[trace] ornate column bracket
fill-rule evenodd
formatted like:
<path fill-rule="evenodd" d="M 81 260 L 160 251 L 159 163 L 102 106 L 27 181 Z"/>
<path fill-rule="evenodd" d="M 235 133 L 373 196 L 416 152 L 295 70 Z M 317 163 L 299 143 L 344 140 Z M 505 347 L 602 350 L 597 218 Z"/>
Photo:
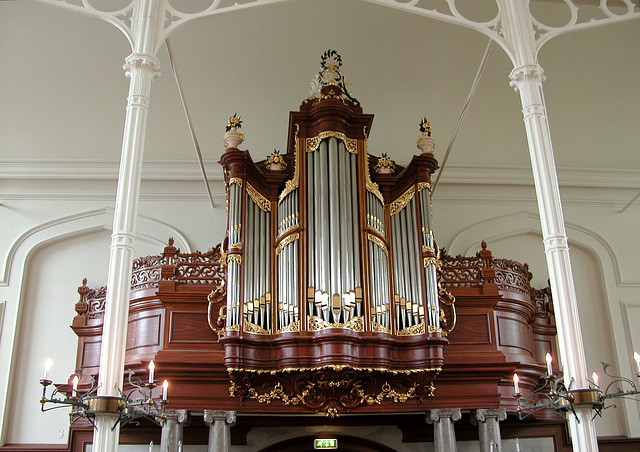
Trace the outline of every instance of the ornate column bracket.
<path fill-rule="evenodd" d="M 236 418 L 236 412 L 232 411 L 224 411 L 204 410 L 204 421 L 210 428 L 208 446 L 208 452 L 230 452 L 230 427 L 235 424 Z"/>
<path fill-rule="evenodd" d="M 189 422 L 189 414 L 187 410 L 168 410 L 165 412 L 166 420 L 162 428 L 160 452 L 171 452 L 179 450 L 179 446 L 183 441 L 183 426 Z"/>
<path fill-rule="evenodd" d="M 456 452 L 457 449 L 453 422 L 461 419 L 461 409 L 440 409 L 427 411 L 426 422 L 434 425 L 434 452 Z"/>
<path fill-rule="evenodd" d="M 501 441 L 501 436 L 499 422 L 507 418 L 506 409 L 479 409 L 472 412 L 471 423 L 478 425 L 479 432 L 480 452 L 502 452 Z"/>

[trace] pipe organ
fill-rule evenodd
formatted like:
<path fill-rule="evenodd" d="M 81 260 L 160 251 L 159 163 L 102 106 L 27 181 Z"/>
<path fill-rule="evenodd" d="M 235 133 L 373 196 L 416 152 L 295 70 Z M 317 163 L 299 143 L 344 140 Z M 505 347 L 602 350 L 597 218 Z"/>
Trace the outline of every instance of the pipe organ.
<path fill-rule="evenodd" d="M 225 349 L 225 363 L 232 377 L 232 393 L 248 396 L 255 395 L 256 376 L 268 374 L 277 380 L 259 384 L 279 388 L 295 373 L 306 372 L 307 379 L 320 369 L 338 371 L 345 369 L 379 375 L 378 394 L 391 387 L 388 376 L 401 372 L 415 381 L 396 381 L 395 387 L 412 387 L 419 379 L 425 394 L 433 391 L 433 381 L 440 370 L 447 331 L 441 330 L 438 279 L 439 255 L 431 227 L 430 177 L 437 167 L 429 131 L 418 140 L 421 151 L 406 168 L 394 168 L 379 158 L 374 170 L 374 157 L 370 156 L 366 139 L 374 116 L 363 114 L 359 103 L 345 89 L 340 57 L 333 50 L 324 53 L 314 92 L 290 118 L 288 152 L 281 156 L 277 151 L 265 161 L 254 163 L 249 153 L 236 148 L 242 141 L 239 118 L 232 118 L 225 139 L 226 150 L 221 159 L 227 188 L 228 222 L 225 251 L 227 266 L 225 325 L 221 342 Z M 290 388 L 289 401 L 296 391 Z"/>

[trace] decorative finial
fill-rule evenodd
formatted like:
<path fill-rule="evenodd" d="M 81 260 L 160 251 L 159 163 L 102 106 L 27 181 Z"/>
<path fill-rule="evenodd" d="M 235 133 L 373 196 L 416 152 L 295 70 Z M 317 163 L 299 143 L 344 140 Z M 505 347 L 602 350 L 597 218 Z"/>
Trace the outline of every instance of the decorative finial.
<path fill-rule="evenodd" d="M 228 132 L 232 130 L 236 130 L 242 127 L 242 123 L 241 116 L 238 116 L 235 112 L 233 116 L 229 118 L 226 128 L 226 132 Z"/>
<path fill-rule="evenodd" d="M 383 153 L 381 157 L 378 158 L 375 168 L 376 173 L 381 174 L 393 174 L 395 170 L 395 163 L 392 159 L 388 157 L 387 153 Z"/>
<path fill-rule="evenodd" d="M 354 98 L 347 88 L 347 81 L 340 71 L 342 64 L 342 58 L 335 50 L 329 49 L 322 54 L 320 63 L 321 69 L 311 82 L 311 90 L 310 95 L 307 100 L 315 99 L 320 100 L 327 98 L 336 98 L 350 101 L 357 105 L 359 104 L 358 100 Z M 339 90 L 330 90 L 323 93 L 323 89 L 330 86 L 337 86 Z"/>
<path fill-rule="evenodd" d="M 241 116 L 237 115 L 235 112 L 232 117 L 230 117 L 227 123 L 226 130 L 223 141 L 223 145 L 228 149 L 237 149 L 237 146 L 241 144 L 244 140 L 244 132 L 237 132 L 242 126 Z"/>
<path fill-rule="evenodd" d="M 280 151 L 274 148 L 274 152 L 269 155 L 267 159 L 266 168 L 271 171 L 283 171 L 287 166 L 286 162 L 282 155 L 280 155 Z"/>
<path fill-rule="evenodd" d="M 421 137 L 420 135 L 417 142 L 417 146 L 423 153 L 432 153 L 435 149 L 435 142 L 431 135 L 432 131 L 431 126 L 429 122 L 425 116 L 419 123 L 419 129 L 421 133 Z"/>
<path fill-rule="evenodd" d="M 429 122 L 426 117 L 424 118 L 423 118 L 419 125 L 420 131 L 430 137 L 431 135 L 431 126 Z"/>

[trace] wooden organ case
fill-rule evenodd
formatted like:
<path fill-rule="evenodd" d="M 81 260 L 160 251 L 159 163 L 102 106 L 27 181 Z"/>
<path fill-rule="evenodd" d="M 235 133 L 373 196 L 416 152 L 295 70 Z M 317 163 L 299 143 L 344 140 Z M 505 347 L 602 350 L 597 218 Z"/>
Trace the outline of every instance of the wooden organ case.
<path fill-rule="evenodd" d="M 155 360 L 158 375 L 171 381 L 170 408 L 202 414 L 203 410 L 232 410 L 239 414 L 234 433 L 241 436 L 254 426 L 304 425 L 398 425 L 406 442 L 432 441 L 432 431 L 425 427 L 424 412 L 431 409 L 505 408 L 511 416 L 517 412 L 511 375 L 517 370 L 524 394 L 532 392 L 544 370 L 544 353 L 556 354 L 552 300 L 548 290 L 536 291 L 530 285 L 531 275 L 526 265 L 492 256 L 485 243 L 475 256 L 449 256 L 434 243 L 429 182 L 437 167 L 428 123 L 423 121 L 417 147 L 422 151 L 403 169 L 383 154 L 379 159 L 368 154 L 367 137 L 374 116 L 363 114 L 360 105 L 345 89 L 338 56 L 327 51 L 313 94 L 290 117 L 287 153 L 274 152 L 266 161 L 254 162 L 248 152 L 237 149 L 243 140 L 240 118 L 230 118 L 221 162 L 225 174 L 228 220 L 224 241 L 208 252 L 181 252 L 170 239 L 162 254 L 134 260 L 124 371 L 145 375 L 150 361 Z M 72 325 L 78 337 L 77 368 L 83 370 L 79 390 L 88 392 L 98 371 L 107 288 L 91 289 L 84 280 Z M 517 420 L 510 428 L 503 422 L 503 432 L 521 437 L 547 435 L 550 428 L 563 428 L 564 420 L 542 410 L 525 433 Z M 198 414 L 189 428 L 191 444 L 206 444 L 207 432 Z M 91 438 L 91 425 L 77 422 L 70 433 Z M 134 428 L 123 428 L 121 433 L 138 442 L 140 433 Z M 71 392 L 71 379 L 55 386 L 62 392 Z M 159 440 L 158 431 L 149 431 L 145 441 Z M 246 439 L 235 437 L 234 444 L 246 444 Z M 319 412 L 326 416 L 303 416 Z"/>
<path fill-rule="evenodd" d="M 442 368 L 446 334 L 454 325 L 453 299 L 437 282 L 438 253 L 431 228 L 431 175 L 437 168 L 430 132 L 425 130 L 421 141 L 424 151 L 397 175 L 376 173 L 368 152 L 367 137 L 374 116 L 363 113 L 359 103 L 345 89 L 338 55 L 331 51 L 324 54 L 316 92 L 302 104 L 299 112 L 290 113 L 288 152 L 281 156 L 276 152 L 268 161 L 254 163 L 248 151 L 239 150 L 238 118 L 231 118 L 224 144 L 228 146 L 221 159 L 227 190 L 228 225 L 224 243 L 227 265 L 225 322 L 220 340 L 225 350 L 224 361 L 232 381 L 231 394 L 266 401 L 279 399 L 334 416 L 363 404 L 375 404 L 386 398 L 399 402 L 433 395 L 435 377 Z"/>

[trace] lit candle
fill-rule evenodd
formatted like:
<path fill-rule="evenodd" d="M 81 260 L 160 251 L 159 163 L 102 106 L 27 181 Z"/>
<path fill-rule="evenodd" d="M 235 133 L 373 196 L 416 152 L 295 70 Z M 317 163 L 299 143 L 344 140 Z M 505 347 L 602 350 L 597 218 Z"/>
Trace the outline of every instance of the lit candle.
<path fill-rule="evenodd" d="M 179 441 L 178 444 L 178 452 L 183 452 L 183 445 L 182 441 Z"/>
<path fill-rule="evenodd" d="M 513 377 L 514 389 L 515 393 L 520 393 L 519 386 L 519 377 L 517 373 L 514 373 Z"/>
<path fill-rule="evenodd" d="M 520 447 L 519 440 L 520 439 L 516 438 L 516 452 L 520 452 Z"/>
<path fill-rule="evenodd" d="M 44 375 L 43 379 L 46 380 L 50 379 L 49 378 L 49 372 L 52 366 L 52 360 L 49 358 L 48 357 L 44 364 Z"/>
<path fill-rule="evenodd" d="M 553 375 L 552 367 L 552 363 L 553 359 L 550 353 L 546 353 L 545 358 L 547 366 L 547 375 L 551 376 L 552 375 Z"/>
<path fill-rule="evenodd" d="M 77 397 L 77 390 L 79 382 L 79 377 L 76 375 L 74 375 L 72 383 L 72 397 Z"/>
<path fill-rule="evenodd" d="M 596 387 L 600 386 L 599 385 L 599 378 L 598 374 L 594 371 L 592 374 L 592 379 Z"/>
<path fill-rule="evenodd" d="M 155 364 L 153 360 L 149 362 L 149 383 L 153 383 L 154 379 Z"/>
<path fill-rule="evenodd" d="M 634 359 L 636 362 L 638 373 L 640 373 L 640 354 L 638 352 L 634 352 Z"/>
<path fill-rule="evenodd" d="M 152 452 L 153 450 L 153 444 L 154 444 L 152 440 L 149 444 L 149 452 Z"/>
<path fill-rule="evenodd" d="M 165 379 L 162 385 L 163 389 L 162 394 L 162 400 L 165 401 L 167 400 L 168 388 L 168 381 Z"/>

